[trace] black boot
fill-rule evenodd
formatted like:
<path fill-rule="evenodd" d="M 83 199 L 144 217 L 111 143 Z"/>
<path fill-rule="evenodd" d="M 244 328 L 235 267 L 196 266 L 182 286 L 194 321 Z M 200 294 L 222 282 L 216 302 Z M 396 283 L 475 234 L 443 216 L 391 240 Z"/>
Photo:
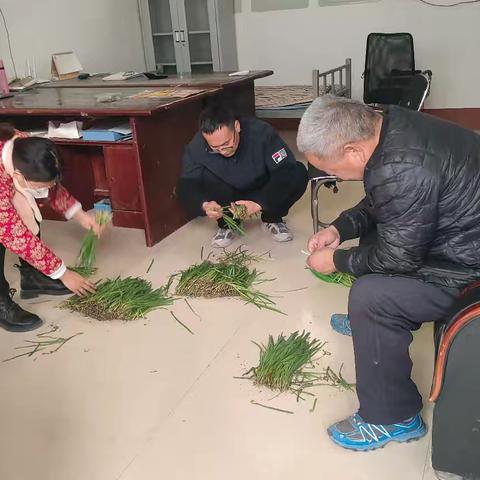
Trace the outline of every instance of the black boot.
<path fill-rule="evenodd" d="M 8 294 L 0 294 L 0 327 L 8 331 L 15 332 L 27 332 L 39 328 L 43 323 L 41 319 L 38 316 L 24 310 L 11 299 L 16 291 L 12 288 Z"/>
<path fill-rule="evenodd" d="M 21 288 L 20 297 L 23 299 L 30 299 L 38 297 L 40 295 L 66 295 L 72 293 L 69 289 L 65 287 L 63 283 L 59 280 L 54 280 L 27 264 L 17 265 L 15 266 L 20 269 L 21 279 Z"/>

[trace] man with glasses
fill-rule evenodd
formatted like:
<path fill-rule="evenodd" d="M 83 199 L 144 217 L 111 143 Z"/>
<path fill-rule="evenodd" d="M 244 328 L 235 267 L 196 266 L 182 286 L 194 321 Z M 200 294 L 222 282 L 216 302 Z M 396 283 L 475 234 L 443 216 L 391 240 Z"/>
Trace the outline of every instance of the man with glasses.
<path fill-rule="evenodd" d="M 200 119 L 200 130 L 186 147 L 183 158 L 181 175 L 177 188 L 178 198 L 188 212 L 195 216 L 204 215 L 218 222 L 218 230 L 213 239 L 212 246 L 224 248 L 230 245 L 235 238 L 235 233 L 228 229 L 222 217 L 222 207 L 234 204 L 246 206 L 248 216 L 260 213 L 264 228 L 271 233 L 274 240 L 284 242 L 292 240 L 293 236 L 283 220 L 291 207 L 304 193 L 308 182 L 306 167 L 297 161 L 290 149 L 270 125 L 256 118 L 245 118 L 237 119 L 230 108 L 218 104 L 207 107 L 202 113 Z"/>

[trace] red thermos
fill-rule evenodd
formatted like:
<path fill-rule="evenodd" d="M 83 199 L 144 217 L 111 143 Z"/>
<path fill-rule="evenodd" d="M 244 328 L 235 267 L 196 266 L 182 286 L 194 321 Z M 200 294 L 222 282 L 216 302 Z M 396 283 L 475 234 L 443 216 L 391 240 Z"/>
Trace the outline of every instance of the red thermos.
<path fill-rule="evenodd" d="M 5 70 L 4 65 L 2 60 L 0 60 L 0 93 L 7 94 L 10 92 L 9 86 Z"/>

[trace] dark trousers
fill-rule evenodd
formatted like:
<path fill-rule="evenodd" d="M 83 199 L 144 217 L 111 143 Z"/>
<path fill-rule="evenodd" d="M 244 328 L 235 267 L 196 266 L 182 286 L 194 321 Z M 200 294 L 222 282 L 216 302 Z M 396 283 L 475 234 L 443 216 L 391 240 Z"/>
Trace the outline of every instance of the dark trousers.
<path fill-rule="evenodd" d="M 3 244 L 0 244 L 0 296 L 5 296 L 9 294 L 9 285 L 5 277 L 5 272 L 4 274 L 5 266 L 5 256 L 6 250 Z"/>
<path fill-rule="evenodd" d="M 215 201 L 222 206 L 226 206 L 238 200 L 251 200 L 263 206 L 261 218 L 263 222 L 270 223 L 282 222 L 283 217 L 287 215 L 289 210 L 294 203 L 299 200 L 305 191 L 308 181 L 308 176 L 305 166 L 299 162 L 280 173 L 280 172 L 273 177 L 263 186 L 253 190 L 241 191 L 236 189 L 205 169 L 200 180 L 180 180 L 177 186 L 177 195 L 184 208 L 193 216 L 204 215 L 201 205 L 205 201 Z M 223 222 L 219 221 L 219 227 L 224 228 Z"/>
<path fill-rule="evenodd" d="M 356 280 L 350 292 L 348 311 L 352 329 L 356 369 L 357 392 L 360 404 L 359 413 L 366 422 L 380 424 L 392 424 L 414 416 L 422 410 L 422 399 L 415 384 L 411 378 L 412 362 L 409 355 L 409 347 L 412 340 L 412 331 L 419 329 L 423 322 L 442 321 L 455 300 L 457 292 L 440 288 L 412 278 L 376 274 L 364 275 Z"/>
<path fill-rule="evenodd" d="M 4 245 L 0 243 L 0 296 L 4 296 L 9 295 L 10 287 L 6 279 L 5 274 L 5 261 L 6 249 Z M 19 257 L 19 262 L 22 267 L 30 267 L 30 264 Z M 40 231 L 37 236 L 40 238 Z"/>

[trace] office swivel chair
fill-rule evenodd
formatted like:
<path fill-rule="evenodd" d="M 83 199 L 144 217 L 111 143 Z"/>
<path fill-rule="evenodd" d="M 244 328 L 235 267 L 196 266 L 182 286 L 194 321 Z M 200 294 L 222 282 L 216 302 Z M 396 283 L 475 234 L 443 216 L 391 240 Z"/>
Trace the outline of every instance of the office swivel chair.
<path fill-rule="evenodd" d="M 380 110 L 387 105 L 398 105 L 418 111 L 422 109 L 430 88 L 432 74 L 431 70 L 421 71 L 416 69 L 412 34 L 406 33 L 370 33 L 367 38 L 365 69 L 363 76 L 364 80 L 364 102 Z M 313 224 L 313 229 L 315 233 L 320 229 L 329 225 L 319 219 L 319 205 L 318 196 L 320 188 L 324 185 L 331 188 L 335 194 L 338 190 L 337 178 L 320 171 L 309 164 L 308 171 L 311 184 L 311 209 Z"/>

